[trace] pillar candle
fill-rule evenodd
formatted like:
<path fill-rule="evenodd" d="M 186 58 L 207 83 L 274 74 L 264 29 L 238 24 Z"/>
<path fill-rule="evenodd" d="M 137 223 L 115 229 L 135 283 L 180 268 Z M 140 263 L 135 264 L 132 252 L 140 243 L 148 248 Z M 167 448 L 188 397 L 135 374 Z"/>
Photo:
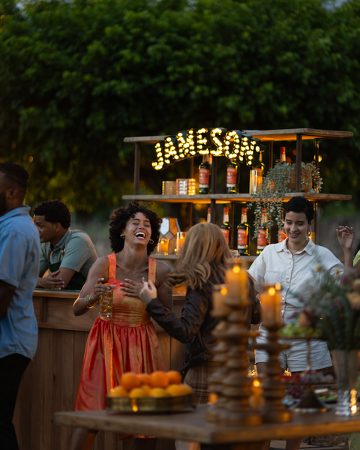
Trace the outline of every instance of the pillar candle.
<path fill-rule="evenodd" d="M 220 286 L 215 286 L 212 295 L 213 309 L 218 310 L 222 307 L 226 298 L 228 292 L 225 286 L 226 285 L 218 285 Z"/>
<path fill-rule="evenodd" d="M 236 299 L 240 300 L 238 302 L 243 302 L 247 300 L 248 296 L 248 281 L 247 272 L 245 269 L 241 269 L 240 266 L 236 265 L 226 271 L 226 284 L 229 298 Z"/>
<path fill-rule="evenodd" d="M 265 322 L 270 322 L 281 323 L 281 303 L 282 299 L 280 291 L 275 289 L 275 287 L 271 286 L 266 288 L 265 288 L 263 292 L 260 296 L 260 300 L 263 312 L 262 313 L 262 320 Z"/>

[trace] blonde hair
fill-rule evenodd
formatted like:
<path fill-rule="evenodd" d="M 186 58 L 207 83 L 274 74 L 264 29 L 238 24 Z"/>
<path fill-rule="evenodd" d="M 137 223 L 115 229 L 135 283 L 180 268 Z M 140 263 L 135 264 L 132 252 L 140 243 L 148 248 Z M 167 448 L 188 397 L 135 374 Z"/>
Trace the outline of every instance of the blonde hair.
<path fill-rule="evenodd" d="M 199 223 L 192 227 L 188 232 L 178 260 L 173 271 L 168 274 L 166 285 L 170 287 L 181 284 L 192 289 L 202 289 L 203 285 L 211 278 L 213 283 L 218 284 L 224 282 L 226 268 L 227 264 L 231 258 L 231 254 L 221 229 L 217 225 L 209 223 Z"/>

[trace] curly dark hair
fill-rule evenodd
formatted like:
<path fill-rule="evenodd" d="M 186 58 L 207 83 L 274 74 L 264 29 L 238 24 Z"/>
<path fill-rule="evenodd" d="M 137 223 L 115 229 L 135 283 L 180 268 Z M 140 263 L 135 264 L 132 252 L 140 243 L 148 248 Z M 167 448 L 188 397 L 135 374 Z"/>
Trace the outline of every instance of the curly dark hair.
<path fill-rule="evenodd" d="M 51 201 L 47 201 L 42 203 L 33 209 L 34 215 L 39 216 L 44 216 L 47 222 L 56 223 L 60 223 L 63 228 L 68 229 L 71 223 L 71 215 L 69 210 L 65 204 L 58 200 L 53 200 Z"/>
<path fill-rule="evenodd" d="M 134 201 L 129 203 L 126 207 L 120 207 L 114 211 L 110 218 L 110 222 L 109 235 L 111 248 L 116 254 L 124 249 L 124 240 L 120 236 L 123 231 L 124 231 L 129 219 L 134 217 L 136 213 L 142 213 L 149 219 L 151 226 L 151 239 L 155 242 L 147 244 L 147 252 L 149 256 L 153 251 L 158 243 L 160 235 L 160 227 L 162 220 L 156 213 L 144 206 L 140 206 L 138 202 Z"/>
<path fill-rule="evenodd" d="M 288 202 L 284 204 L 284 219 L 285 221 L 285 216 L 287 212 L 304 213 L 309 223 L 313 220 L 314 216 L 314 208 L 312 203 L 308 200 L 303 197 L 293 197 Z"/>

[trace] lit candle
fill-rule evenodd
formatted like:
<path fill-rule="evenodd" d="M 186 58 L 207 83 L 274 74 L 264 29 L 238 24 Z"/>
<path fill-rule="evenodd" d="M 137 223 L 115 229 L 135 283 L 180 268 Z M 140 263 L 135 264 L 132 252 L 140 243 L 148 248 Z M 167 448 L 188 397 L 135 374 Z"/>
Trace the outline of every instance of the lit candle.
<path fill-rule="evenodd" d="M 163 238 L 159 240 L 157 252 L 159 254 L 168 255 L 168 252 L 169 242 L 167 239 Z"/>
<path fill-rule="evenodd" d="M 270 322 L 281 323 L 281 304 L 282 298 L 280 289 L 276 289 L 275 286 L 265 286 L 264 290 L 260 296 L 260 300 L 262 308 L 262 320 L 265 322 Z M 278 285 L 277 288 L 281 288 Z"/>
<path fill-rule="evenodd" d="M 180 254 L 185 241 L 186 232 L 177 232 L 176 239 L 176 246 L 177 254 Z"/>
<path fill-rule="evenodd" d="M 226 298 L 228 292 L 225 285 L 221 285 L 217 286 L 214 286 L 214 291 L 213 289 L 212 295 L 213 309 L 218 310 L 220 310 L 222 307 Z"/>
<path fill-rule="evenodd" d="M 230 269 L 226 271 L 226 284 L 228 292 L 228 297 L 232 299 L 238 299 L 240 303 L 246 301 L 248 297 L 248 280 L 247 271 L 242 269 L 237 264 Z"/>

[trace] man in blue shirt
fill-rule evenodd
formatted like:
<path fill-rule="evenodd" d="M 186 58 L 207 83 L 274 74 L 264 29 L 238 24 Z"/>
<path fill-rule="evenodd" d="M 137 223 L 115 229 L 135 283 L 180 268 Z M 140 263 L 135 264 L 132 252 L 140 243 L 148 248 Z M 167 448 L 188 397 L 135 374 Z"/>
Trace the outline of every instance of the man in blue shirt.
<path fill-rule="evenodd" d="M 9 450 L 19 450 L 14 427 L 12 421 L 18 390 L 22 376 L 36 352 L 38 329 L 33 307 L 32 296 L 38 278 L 40 249 L 39 234 L 29 215 L 30 208 L 23 205 L 27 187 L 28 173 L 22 166 L 12 163 L 0 163 L 0 170 L 0 385 L 2 389 L 0 397 L 0 447 Z"/>

